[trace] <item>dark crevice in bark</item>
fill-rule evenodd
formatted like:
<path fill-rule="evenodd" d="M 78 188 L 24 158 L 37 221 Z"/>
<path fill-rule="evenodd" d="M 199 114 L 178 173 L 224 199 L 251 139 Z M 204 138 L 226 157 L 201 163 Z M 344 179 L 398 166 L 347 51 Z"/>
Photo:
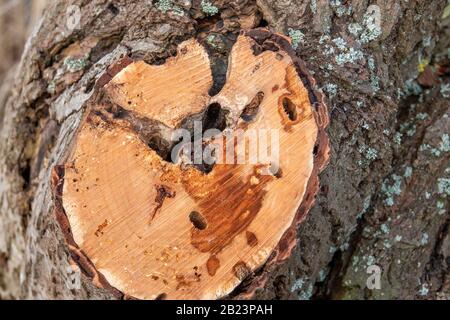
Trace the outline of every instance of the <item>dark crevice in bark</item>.
<path fill-rule="evenodd" d="M 440 281 L 440 287 L 435 289 L 436 293 L 442 290 L 446 280 L 446 277 L 448 277 L 448 272 L 450 269 L 450 259 L 445 260 L 442 254 L 442 248 L 445 239 L 448 235 L 450 230 L 450 217 L 447 217 L 446 221 L 440 226 L 437 238 L 434 247 L 422 278 L 426 278 L 430 276 L 430 274 L 436 274 Z"/>
<path fill-rule="evenodd" d="M 89 60 L 91 64 L 95 64 L 97 62 L 105 56 L 112 52 L 122 41 L 125 34 L 124 30 L 122 30 L 118 33 L 105 38 L 102 38 L 92 50 L 91 49 Z"/>

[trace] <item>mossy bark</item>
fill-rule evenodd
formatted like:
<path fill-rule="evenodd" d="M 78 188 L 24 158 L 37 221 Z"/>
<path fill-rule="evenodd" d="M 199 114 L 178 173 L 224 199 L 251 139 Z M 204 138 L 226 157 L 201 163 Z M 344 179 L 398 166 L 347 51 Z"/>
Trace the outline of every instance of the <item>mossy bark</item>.
<path fill-rule="evenodd" d="M 0 92 L 0 179 L 0 298 L 113 298 L 111 292 L 96 288 L 87 278 L 82 277 L 81 290 L 70 290 L 68 251 L 54 216 L 50 187 L 51 169 L 66 151 L 83 114 L 83 102 L 89 98 L 96 80 L 108 67 L 125 55 L 142 58 L 151 63 L 159 63 L 175 52 L 177 44 L 196 35 L 214 50 L 217 61 L 213 67 L 219 85 L 226 68 L 225 58 L 230 38 L 242 28 L 265 26 L 273 31 L 290 35 L 298 53 L 327 95 L 331 121 L 328 131 L 332 150 L 329 165 L 321 176 L 321 190 L 314 207 L 299 229 L 297 246 L 287 263 L 270 270 L 270 282 L 255 293 L 257 298 L 272 299 L 325 298 L 379 299 L 386 298 L 428 299 L 449 298 L 449 220 L 448 209 L 449 149 L 448 142 L 450 103 L 449 59 L 448 55 L 450 18 L 442 18 L 447 1 L 349 1 L 345 2 L 317 0 L 309 1 L 209 1 L 219 10 L 218 14 L 201 7 L 201 1 L 51 1 L 37 30 L 29 40 L 13 82 L 5 84 Z M 367 266 L 377 264 L 382 269 L 380 290 L 367 290 Z M 81 20 L 78 28 L 71 30 L 67 27 L 67 8 L 74 4 L 81 7 Z M 378 12 L 380 16 L 379 25 L 371 17 Z M 239 296 L 241 286 L 232 296 Z"/>

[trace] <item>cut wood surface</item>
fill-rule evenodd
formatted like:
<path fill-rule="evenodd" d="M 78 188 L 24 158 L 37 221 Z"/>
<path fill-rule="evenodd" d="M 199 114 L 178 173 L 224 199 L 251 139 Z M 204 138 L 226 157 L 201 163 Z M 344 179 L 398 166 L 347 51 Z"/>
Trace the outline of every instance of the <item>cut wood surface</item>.
<path fill-rule="evenodd" d="M 329 120 L 321 96 L 313 90 L 314 83 L 293 53 L 287 40 L 262 29 L 241 33 L 231 50 L 226 83 L 218 94 L 212 97 L 207 94 L 213 83 L 208 53 L 195 39 L 180 44 L 177 55 L 161 65 L 150 65 L 142 61 L 125 60 L 119 68 L 99 81 L 98 91 L 88 104 L 87 114 L 65 163 L 54 170 L 56 213 L 64 231 L 74 259 L 98 286 L 109 287 L 120 294 L 141 299 L 210 299 L 223 298 L 265 264 L 276 263 L 286 258 L 296 241 L 296 227 L 312 205 L 318 187 L 317 176 L 328 159 L 328 141 L 323 130 Z M 214 137 L 200 142 L 206 145 L 226 145 L 227 133 L 240 129 L 247 133 L 275 129 L 279 136 L 279 159 L 269 158 L 263 163 L 224 164 L 219 162 L 208 167 L 171 161 L 170 155 L 174 147 L 171 137 L 177 127 L 191 130 L 194 120 L 201 120 L 206 129 L 216 128 L 220 132 Z M 245 140 L 233 143 L 234 151 L 252 147 Z M 261 284 L 264 276 L 254 277 L 253 287 Z M 268 155 L 274 147 L 268 147 Z"/>

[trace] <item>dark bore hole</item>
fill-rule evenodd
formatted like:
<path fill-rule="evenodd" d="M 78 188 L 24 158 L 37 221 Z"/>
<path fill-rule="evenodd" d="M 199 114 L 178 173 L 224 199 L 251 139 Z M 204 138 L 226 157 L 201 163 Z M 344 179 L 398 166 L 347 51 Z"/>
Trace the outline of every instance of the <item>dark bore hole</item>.
<path fill-rule="evenodd" d="M 167 295 L 166 293 L 163 293 L 159 294 L 156 298 L 156 300 L 165 300 L 167 299 Z"/>
<path fill-rule="evenodd" d="M 207 225 L 207 223 L 205 219 L 200 213 L 196 211 L 192 211 L 189 216 L 189 218 L 191 222 L 196 229 L 202 230 L 206 229 Z"/>
<path fill-rule="evenodd" d="M 260 21 L 258 28 L 259 27 L 268 27 L 269 25 L 269 24 L 263 17 Z"/>
<path fill-rule="evenodd" d="M 241 117 L 244 121 L 249 122 L 253 120 L 257 115 L 259 110 L 260 105 L 264 97 L 264 92 L 258 92 L 257 94 L 252 100 L 244 109 L 241 115 Z"/>
<path fill-rule="evenodd" d="M 22 176 L 24 183 L 24 189 L 27 189 L 30 184 L 31 180 L 31 168 L 29 164 L 26 165 L 26 166 L 20 169 L 20 175 Z"/>
<path fill-rule="evenodd" d="M 212 103 L 208 108 L 206 112 L 205 113 L 203 120 L 203 130 L 205 131 L 211 129 L 217 129 L 221 131 L 223 131 L 226 127 L 226 116 L 228 112 L 228 111 L 224 110 L 219 103 Z"/>
<path fill-rule="evenodd" d="M 107 8 L 108 8 L 108 10 L 112 12 L 113 15 L 117 15 L 120 12 L 118 8 L 111 3 L 110 3 Z"/>
<path fill-rule="evenodd" d="M 106 107 L 106 111 L 111 114 L 114 119 L 124 119 L 128 117 L 129 116 L 129 112 L 121 107 L 120 107 L 116 105 L 110 105 Z"/>
<path fill-rule="evenodd" d="M 318 152 L 318 147 L 319 149 L 318 145 L 315 145 L 313 151 L 314 156 L 317 156 Z"/>
<path fill-rule="evenodd" d="M 202 133 L 205 134 L 206 130 L 214 129 L 222 132 L 227 126 L 226 118 L 229 112 L 228 110 L 222 108 L 219 103 L 211 103 L 202 114 L 194 114 L 182 121 L 181 128 L 190 131 L 192 140 L 185 143 L 191 143 L 191 158 L 194 162 L 198 155 L 194 152 L 201 152 L 201 156 L 209 146 L 206 140 L 211 137 L 210 135 L 211 131 L 208 135 L 202 135 L 198 136 L 198 133 L 194 132 L 195 125 L 193 124 L 197 121 L 201 121 L 202 125 Z M 213 159 L 208 159 L 212 161 L 205 161 L 205 158 L 201 158 L 201 163 L 195 163 L 194 167 L 200 171 L 207 174 L 213 170 L 215 164 L 214 157 L 214 152 L 211 151 Z M 166 159 L 166 161 L 173 162 L 176 160 L 171 158 L 172 154 L 173 148 L 177 147 L 181 147 L 180 143 L 182 139 L 181 137 L 179 141 L 175 141 L 169 149 Z M 196 149 L 193 144 L 201 142 L 202 146 L 201 150 Z"/>
<path fill-rule="evenodd" d="M 295 104 L 288 98 L 286 97 L 282 100 L 283 108 L 288 117 L 291 121 L 296 121 L 297 119 L 297 113 Z"/>

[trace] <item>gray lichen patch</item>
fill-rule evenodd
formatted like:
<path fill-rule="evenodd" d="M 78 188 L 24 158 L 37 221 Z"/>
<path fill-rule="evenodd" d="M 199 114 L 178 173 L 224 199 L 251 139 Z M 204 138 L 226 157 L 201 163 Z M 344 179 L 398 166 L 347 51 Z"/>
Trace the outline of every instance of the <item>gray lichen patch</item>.
<path fill-rule="evenodd" d="M 441 140 L 438 145 L 439 146 L 433 146 L 427 143 L 424 143 L 420 145 L 419 151 L 425 152 L 429 152 L 432 156 L 439 157 L 446 153 L 450 152 L 450 143 L 449 134 L 445 133 L 441 136 Z"/>
<path fill-rule="evenodd" d="M 174 5 L 172 0 L 159 0 L 158 2 L 157 0 L 156 6 L 159 10 L 165 13 L 170 10 L 172 10 Z"/>
<path fill-rule="evenodd" d="M 302 31 L 290 28 L 288 30 L 288 35 L 291 39 L 292 43 L 292 47 L 296 50 L 299 46 L 304 40 L 304 34 Z"/>
<path fill-rule="evenodd" d="M 157 9 L 164 13 L 166 13 L 170 12 L 175 15 L 178 16 L 182 16 L 186 13 L 185 12 L 182 7 L 176 4 L 175 4 L 173 0 L 159 0 L 155 5 Z M 188 4 L 190 4 L 189 1 Z"/>
<path fill-rule="evenodd" d="M 358 165 L 363 166 L 367 166 L 369 165 L 378 158 L 378 151 L 374 148 L 363 144 L 358 148 L 358 152 L 362 155 L 362 159 L 358 161 Z"/>
<path fill-rule="evenodd" d="M 214 5 L 210 2 L 206 0 L 202 0 L 201 2 L 201 6 L 202 10 L 206 15 L 211 16 L 217 14 L 219 11 L 219 9 Z"/>
<path fill-rule="evenodd" d="M 73 73 L 76 72 L 81 71 L 85 68 L 87 64 L 88 56 L 87 57 L 77 58 L 68 57 L 65 59 L 63 64 L 68 71 Z"/>
<path fill-rule="evenodd" d="M 402 177 L 398 175 L 394 174 L 390 177 L 391 178 L 385 180 L 382 185 L 381 191 L 385 197 L 385 201 L 384 201 L 387 206 L 393 206 L 394 204 L 395 196 L 399 196 L 402 192 Z M 392 183 L 389 182 L 392 181 Z"/>
<path fill-rule="evenodd" d="M 445 196 L 443 197 L 450 196 L 450 179 L 448 178 L 438 178 L 437 182 L 438 182 L 437 186 L 438 190 L 438 194 Z"/>
<path fill-rule="evenodd" d="M 376 14 L 378 14 L 375 10 L 371 12 L 367 12 L 364 16 L 363 20 L 363 24 L 364 28 L 360 37 L 360 41 L 364 44 L 368 43 L 375 40 L 376 39 L 381 36 L 382 33 L 380 23 L 379 21 L 380 17 Z"/>

